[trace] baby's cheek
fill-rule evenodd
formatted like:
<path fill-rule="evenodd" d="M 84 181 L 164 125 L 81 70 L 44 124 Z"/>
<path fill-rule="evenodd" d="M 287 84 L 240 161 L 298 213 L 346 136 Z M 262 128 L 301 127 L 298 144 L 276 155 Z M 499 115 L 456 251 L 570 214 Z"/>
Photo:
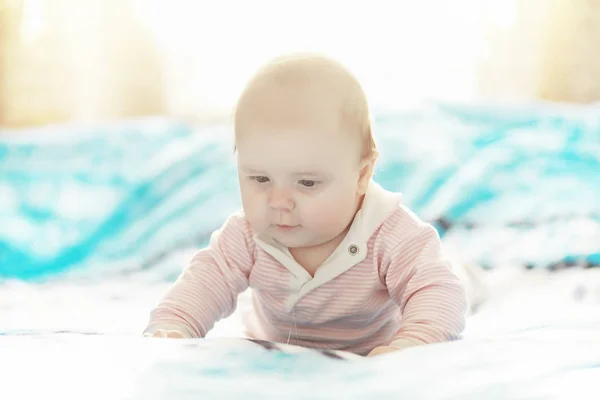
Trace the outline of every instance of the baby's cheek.
<path fill-rule="evenodd" d="M 266 222 L 266 218 L 262 209 L 256 204 L 252 202 L 247 203 L 243 205 L 246 218 L 249 222 L 253 229 L 260 232 L 260 231 L 264 230 Z"/>
<path fill-rule="evenodd" d="M 341 225 L 344 225 L 348 223 L 349 218 L 352 218 L 353 210 L 341 202 L 329 202 L 321 205 L 315 213 L 316 221 L 319 226 L 328 230 L 335 229 Z"/>

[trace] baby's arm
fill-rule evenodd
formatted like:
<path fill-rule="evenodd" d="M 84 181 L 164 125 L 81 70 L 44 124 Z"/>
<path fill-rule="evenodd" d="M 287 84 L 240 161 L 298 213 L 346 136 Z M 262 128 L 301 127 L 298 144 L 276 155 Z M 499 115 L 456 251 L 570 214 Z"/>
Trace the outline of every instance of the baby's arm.
<path fill-rule="evenodd" d="M 242 217 L 237 215 L 229 218 L 222 228 L 213 234 L 208 247 L 196 253 L 190 263 L 167 292 L 158 305 L 150 314 L 150 321 L 144 332 L 145 336 L 176 337 L 204 337 L 217 321 L 232 314 L 236 308 L 238 295 L 248 287 L 248 276 L 253 263 L 253 246 L 247 226 Z"/>
<path fill-rule="evenodd" d="M 401 328 L 389 346 L 398 349 L 402 349 L 416 345 L 434 343 L 459 339 L 465 326 L 467 301 L 464 287 L 458 277 L 452 272 L 450 263 L 442 257 L 439 235 L 431 225 L 423 224 L 418 229 L 417 234 L 410 240 L 397 246 L 393 251 L 385 278 L 389 293 L 400 307 L 403 319 Z"/>

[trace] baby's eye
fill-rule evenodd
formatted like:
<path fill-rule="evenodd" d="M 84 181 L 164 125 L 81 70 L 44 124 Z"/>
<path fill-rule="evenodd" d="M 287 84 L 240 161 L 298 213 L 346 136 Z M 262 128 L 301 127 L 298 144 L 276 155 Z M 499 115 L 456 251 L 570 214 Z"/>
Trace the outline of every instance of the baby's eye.
<path fill-rule="evenodd" d="M 300 180 L 299 183 L 303 186 L 309 188 L 311 188 L 317 185 L 317 182 L 313 180 Z"/>
<path fill-rule="evenodd" d="M 267 183 L 269 180 L 269 178 L 265 176 L 254 176 L 250 179 L 257 181 L 259 183 Z"/>

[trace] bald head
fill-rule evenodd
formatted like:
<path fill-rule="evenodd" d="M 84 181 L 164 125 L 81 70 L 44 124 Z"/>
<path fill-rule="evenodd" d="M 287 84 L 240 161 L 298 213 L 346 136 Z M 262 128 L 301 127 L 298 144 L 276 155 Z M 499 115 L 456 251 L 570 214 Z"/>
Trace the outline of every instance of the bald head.
<path fill-rule="evenodd" d="M 257 71 L 243 91 L 236 106 L 235 117 L 235 128 L 236 142 L 239 137 L 255 129 L 266 126 L 273 130 L 286 129 L 291 127 L 312 130 L 318 129 L 323 132 L 338 132 L 347 136 L 347 140 L 360 140 L 361 155 L 365 156 L 376 151 L 371 133 L 370 116 L 366 97 L 362 88 L 355 76 L 340 63 L 323 55 L 299 53 L 281 56 L 272 60 Z"/>

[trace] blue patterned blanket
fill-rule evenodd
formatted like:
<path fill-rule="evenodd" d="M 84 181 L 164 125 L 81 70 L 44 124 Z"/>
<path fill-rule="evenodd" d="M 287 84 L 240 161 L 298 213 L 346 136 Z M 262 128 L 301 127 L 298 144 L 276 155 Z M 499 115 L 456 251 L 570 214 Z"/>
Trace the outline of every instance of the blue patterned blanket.
<path fill-rule="evenodd" d="M 114 272 L 150 268 L 177 249 L 201 247 L 229 213 L 239 207 L 230 127 L 222 124 L 195 129 L 183 123 L 161 119 L 146 119 L 93 127 L 55 126 L 20 132 L 0 132 L 0 278 L 35 280 L 78 269 L 105 268 Z M 381 153 L 375 179 L 388 189 L 403 191 L 406 203 L 423 218 L 434 223 L 444 241 L 465 259 L 490 267 L 510 263 L 542 268 L 579 264 L 591 266 L 600 264 L 600 110 L 597 106 L 568 108 L 546 105 L 512 108 L 434 104 L 417 109 L 375 115 L 375 128 Z"/>

